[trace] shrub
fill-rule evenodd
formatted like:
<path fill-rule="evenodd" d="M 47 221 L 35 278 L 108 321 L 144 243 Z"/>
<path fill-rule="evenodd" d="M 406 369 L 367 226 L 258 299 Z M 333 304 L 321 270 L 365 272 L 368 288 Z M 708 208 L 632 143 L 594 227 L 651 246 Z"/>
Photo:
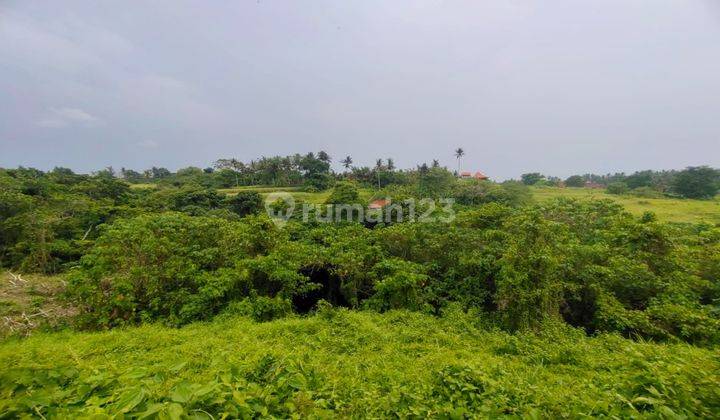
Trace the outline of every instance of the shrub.
<path fill-rule="evenodd" d="M 578 175 L 574 175 L 569 177 L 565 180 L 565 185 L 568 187 L 583 187 L 585 184 L 584 178 L 582 176 Z"/>
<path fill-rule="evenodd" d="M 424 274 L 421 266 L 397 259 L 390 259 L 378 263 L 373 270 L 378 279 L 375 285 L 375 294 L 367 301 L 367 306 L 378 311 L 385 311 L 393 309 L 403 309 L 418 310 L 422 308 L 425 302 L 422 295 L 422 288 L 429 278 Z"/>
<path fill-rule="evenodd" d="M 225 201 L 226 206 L 232 211 L 240 216 L 244 216 L 257 213 L 262 208 L 263 202 L 261 195 L 257 192 L 253 191 L 241 191 L 234 196 L 228 197 Z"/>
<path fill-rule="evenodd" d="M 455 186 L 453 190 L 453 196 L 458 204 L 471 205 L 475 205 L 487 203 L 500 203 L 509 206 L 516 207 L 527 203 L 532 199 L 532 194 L 529 188 L 521 183 L 517 182 L 509 181 L 499 184 L 488 181 L 477 181 L 479 182 L 460 183 Z"/>
<path fill-rule="evenodd" d="M 628 186 L 623 182 L 613 182 L 608 185 L 606 191 L 610 194 L 620 195 L 625 194 L 629 191 Z"/>
<path fill-rule="evenodd" d="M 249 317 L 258 322 L 266 322 L 285 317 L 292 314 L 292 304 L 290 300 L 278 296 L 274 297 L 260 296 L 246 298 L 240 301 L 231 302 L 223 312 L 222 316 L 226 316 L 240 315 Z"/>
<path fill-rule="evenodd" d="M 214 315 L 230 301 L 247 296 L 251 289 L 246 273 L 242 268 L 242 261 L 268 249 L 273 224 L 257 219 L 242 223 L 213 218 L 192 217 L 177 213 L 167 213 L 159 215 L 147 215 L 120 221 L 106 228 L 91 251 L 82 258 L 79 269 L 71 273 L 69 292 L 81 311 L 79 318 L 80 325 L 86 327 L 109 327 L 152 320 L 163 320 L 172 324 L 180 324 Z"/>
<path fill-rule="evenodd" d="M 332 192 L 326 201 L 326 204 L 353 204 L 359 202 L 359 193 L 357 187 L 353 183 L 347 182 L 338 182 L 333 189 Z"/>

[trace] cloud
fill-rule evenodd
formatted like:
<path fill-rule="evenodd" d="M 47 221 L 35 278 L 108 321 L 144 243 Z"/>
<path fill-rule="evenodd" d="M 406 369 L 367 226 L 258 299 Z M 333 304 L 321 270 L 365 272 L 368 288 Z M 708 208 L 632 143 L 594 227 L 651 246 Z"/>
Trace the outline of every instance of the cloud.
<path fill-rule="evenodd" d="M 70 108 L 64 107 L 62 108 L 51 108 L 45 117 L 36 122 L 38 126 L 49 128 L 60 128 L 72 126 L 88 126 L 95 125 L 101 121 L 96 117 L 79 108 Z"/>

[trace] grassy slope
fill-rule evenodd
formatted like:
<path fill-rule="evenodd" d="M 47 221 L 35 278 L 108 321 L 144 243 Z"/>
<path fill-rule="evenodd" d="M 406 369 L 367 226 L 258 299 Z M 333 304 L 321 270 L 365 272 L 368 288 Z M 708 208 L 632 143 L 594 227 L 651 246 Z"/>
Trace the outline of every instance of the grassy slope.
<path fill-rule="evenodd" d="M 152 325 L 100 333 L 74 333 L 38 334 L 25 340 L 0 343 L 0 416 L 29 410 L 46 416 L 75 414 L 162 411 L 169 415 L 183 412 L 203 415 L 200 409 L 212 414 L 288 416 L 292 413 L 348 416 L 431 415 L 465 412 L 485 415 L 514 414 L 553 416 L 614 414 L 691 413 L 702 416 L 720 415 L 720 352 L 683 345 L 663 345 L 639 343 L 613 336 L 589 338 L 575 331 L 559 329 L 542 337 L 486 331 L 472 326 L 473 320 L 460 313 L 439 319 L 414 313 L 396 312 L 383 315 L 359 312 L 331 311 L 319 316 L 259 324 L 243 318 L 227 318 L 177 329 Z M 25 383 L 30 390 L 12 384 Z"/>
<path fill-rule="evenodd" d="M 561 188 L 543 187 L 533 189 L 534 198 L 538 201 L 543 201 L 562 196 L 583 199 L 612 199 L 623 205 L 629 211 L 634 214 L 639 215 L 646 211 L 654 211 L 660 220 L 675 222 L 701 222 L 720 223 L 720 199 L 708 200 L 675 199 L 667 198 L 643 198 L 626 195 L 621 196 L 608 194 L 603 190 L 598 190 L 582 188 Z"/>

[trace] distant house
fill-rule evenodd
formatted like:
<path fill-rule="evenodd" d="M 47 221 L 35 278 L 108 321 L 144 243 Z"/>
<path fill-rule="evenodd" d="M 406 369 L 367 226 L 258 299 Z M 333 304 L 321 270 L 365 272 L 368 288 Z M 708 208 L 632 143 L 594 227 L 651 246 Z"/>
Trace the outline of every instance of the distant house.
<path fill-rule="evenodd" d="M 460 178 L 465 179 L 488 180 L 489 178 L 481 172 L 477 171 L 475 174 L 471 174 L 473 173 L 468 171 L 464 171 L 460 173 Z"/>
<path fill-rule="evenodd" d="M 386 206 L 390 204 L 390 200 L 384 199 L 378 199 L 373 201 L 368 205 L 368 209 L 374 210 L 377 209 L 381 209 Z"/>
<path fill-rule="evenodd" d="M 584 188 L 597 189 L 601 189 L 605 188 L 603 185 L 592 181 L 586 181 L 584 186 L 586 187 Z"/>

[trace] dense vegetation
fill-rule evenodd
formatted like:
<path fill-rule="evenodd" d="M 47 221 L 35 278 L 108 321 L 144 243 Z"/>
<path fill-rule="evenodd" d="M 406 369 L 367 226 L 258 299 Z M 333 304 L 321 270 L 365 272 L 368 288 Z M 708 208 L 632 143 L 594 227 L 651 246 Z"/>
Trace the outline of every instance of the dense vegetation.
<path fill-rule="evenodd" d="M 110 169 L 88 176 L 60 168 L 47 172 L 24 168 L 0 170 L 0 265 L 14 271 L 60 274 L 67 287 L 59 298 L 74 311 L 66 324 L 83 331 L 156 324 L 122 332 L 46 335 L 0 346 L 4 369 L 0 415 L 37 414 L 63 416 L 98 413 L 173 414 L 252 416 L 304 414 L 462 416 L 469 413 L 544 415 L 610 414 L 708 415 L 720 411 L 720 396 L 711 384 L 718 376 L 716 345 L 720 344 L 720 226 L 707 223 L 669 223 L 648 212 L 637 217 L 610 200 L 557 199 L 534 201 L 528 185 L 549 182 L 540 174 L 524 174 L 520 183 L 461 180 L 436 163 L 402 171 L 380 159 L 374 168 L 354 168 L 348 156 L 343 174 L 331 172 L 327 153 L 265 159 L 246 165 L 234 160 L 218 161 L 215 168 L 168 171 L 158 167 L 141 174 L 123 169 L 121 180 Z M 339 221 L 325 206 L 306 220 L 296 211 L 286 224 L 277 225 L 264 213 L 261 189 L 244 189 L 228 195 L 216 188 L 265 184 L 303 189 L 303 194 L 321 195 L 323 204 L 352 204 L 364 207 L 373 199 L 384 199 L 378 220 Z M 661 191 L 652 185 L 635 185 L 632 176 L 606 183 L 609 194 L 624 194 L 646 187 L 658 194 L 682 194 L 682 184 L 697 189 L 717 181 L 710 168 L 692 168 L 672 174 L 673 190 Z M 117 355 L 107 360 L 83 361 L 84 355 L 63 350 L 63 340 L 88 340 Z M 220 360 L 234 348 L 233 339 L 254 349 L 243 356 Z M 414 351 L 422 358 L 420 370 L 400 373 L 409 356 Z M 209 336 L 216 360 L 181 352 L 196 352 Z M 289 337 L 294 333 L 317 353 L 304 358 Z M 360 363 L 357 356 L 379 350 L 360 373 L 346 374 Z M 122 355 L 154 348 L 159 354 L 135 354 L 137 364 L 118 363 Z M 163 336 L 174 343 L 202 330 L 201 336 L 185 345 L 160 345 Z M 287 348 L 268 351 L 267 336 L 283 341 Z M 493 363 L 479 357 L 461 361 L 477 345 Z M 312 318 L 252 324 L 306 314 Z M 425 221 L 410 221 L 412 211 L 430 216 Z M 526 383 L 524 389 L 505 376 L 509 372 Z M 452 197 L 452 212 L 436 202 Z M 366 386 L 356 386 L 365 374 L 374 381 Z M 650 341 L 665 344 L 638 344 L 630 340 Z M 574 377 L 572 388 L 559 385 Z M 693 357 L 686 361 L 676 351 Z"/>
<path fill-rule="evenodd" d="M 523 333 L 512 335 L 487 329 L 477 317 L 450 308 L 442 318 L 432 317 L 413 312 L 393 311 L 382 315 L 325 308 L 314 317 L 258 323 L 228 314 L 210 323 L 199 323 L 177 330 L 156 325 L 92 334 L 67 333 L 34 336 L 24 341 L 0 344 L 0 412 L 7 418 L 42 415 L 49 419 L 87 417 L 166 418 L 369 417 L 434 417 L 446 418 L 516 416 L 551 418 L 588 416 L 643 417 L 714 417 L 720 410 L 720 364 L 716 352 L 683 344 L 663 345 L 633 342 L 610 334 L 589 338 L 577 330 L 547 325 L 540 334 Z"/>

